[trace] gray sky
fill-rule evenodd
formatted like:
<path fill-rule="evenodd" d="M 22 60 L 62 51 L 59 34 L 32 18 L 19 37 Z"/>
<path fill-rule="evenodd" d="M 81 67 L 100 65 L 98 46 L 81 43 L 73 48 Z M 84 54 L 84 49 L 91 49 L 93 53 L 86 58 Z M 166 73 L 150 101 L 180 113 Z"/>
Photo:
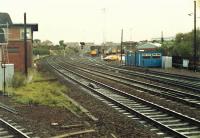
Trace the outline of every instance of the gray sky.
<path fill-rule="evenodd" d="M 193 17 L 187 15 L 193 11 L 193 0 L 0 0 L 0 12 L 8 12 L 10 15 L 14 23 L 23 23 L 23 13 L 27 12 L 27 23 L 39 23 L 39 31 L 35 33 L 34 38 L 38 38 L 42 40 L 50 40 L 57 44 L 59 40 L 63 40 L 67 42 L 78 41 L 88 41 L 97 43 L 101 43 L 103 40 L 103 36 L 105 36 L 105 40 L 108 41 L 120 42 L 120 37 L 121 29 L 124 28 L 124 40 L 131 40 L 136 41 L 160 37 L 162 29 L 165 36 L 175 36 L 176 33 L 181 32 L 187 32 L 193 30 Z M 200 19 L 197 19 L 197 27 L 200 23 Z"/>

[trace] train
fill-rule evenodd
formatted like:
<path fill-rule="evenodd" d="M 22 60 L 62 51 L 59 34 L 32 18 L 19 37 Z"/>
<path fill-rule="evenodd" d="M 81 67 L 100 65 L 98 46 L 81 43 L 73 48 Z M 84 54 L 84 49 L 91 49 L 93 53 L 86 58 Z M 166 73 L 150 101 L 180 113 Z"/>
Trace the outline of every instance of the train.
<path fill-rule="evenodd" d="M 97 56 L 97 50 L 95 49 L 90 51 L 90 55 L 94 57 L 95 56 Z"/>

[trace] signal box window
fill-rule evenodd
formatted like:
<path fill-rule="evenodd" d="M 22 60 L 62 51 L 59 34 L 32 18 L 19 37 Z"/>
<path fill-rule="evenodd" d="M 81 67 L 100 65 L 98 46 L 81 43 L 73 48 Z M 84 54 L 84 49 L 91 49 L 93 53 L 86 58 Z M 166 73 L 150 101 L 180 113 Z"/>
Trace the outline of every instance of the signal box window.
<path fill-rule="evenodd" d="M 27 39 L 31 39 L 31 31 L 28 27 L 27 29 L 27 36 L 26 34 L 27 38 Z M 20 39 L 24 39 L 24 29 L 21 29 L 20 32 Z"/>

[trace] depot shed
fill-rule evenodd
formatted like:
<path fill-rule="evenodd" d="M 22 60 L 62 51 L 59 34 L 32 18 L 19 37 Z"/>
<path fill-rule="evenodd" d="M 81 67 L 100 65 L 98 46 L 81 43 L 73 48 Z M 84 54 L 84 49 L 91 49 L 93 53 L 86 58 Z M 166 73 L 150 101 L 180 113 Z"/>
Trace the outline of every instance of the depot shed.
<path fill-rule="evenodd" d="M 136 66 L 136 62 L 135 53 L 129 52 L 127 52 L 125 56 L 125 65 L 128 66 Z"/>
<path fill-rule="evenodd" d="M 142 43 L 136 46 L 136 51 L 132 52 L 127 52 L 126 56 L 125 57 L 125 65 L 130 66 L 148 67 L 161 67 L 162 63 L 162 53 L 158 51 L 158 48 L 162 45 L 158 43 L 154 43 L 146 42 L 147 43 Z"/>
<path fill-rule="evenodd" d="M 161 67 L 162 63 L 162 54 L 161 52 L 153 51 L 138 51 L 134 53 L 127 53 L 126 57 L 125 58 L 125 65 L 130 66 L 148 67 Z"/>
<path fill-rule="evenodd" d="M 136 55 L 136 66 L 145 67 L 161 67 L 162 61 L 162 54 L 159 52 L 148 51 L 146 52 L 137 52 Z"/>

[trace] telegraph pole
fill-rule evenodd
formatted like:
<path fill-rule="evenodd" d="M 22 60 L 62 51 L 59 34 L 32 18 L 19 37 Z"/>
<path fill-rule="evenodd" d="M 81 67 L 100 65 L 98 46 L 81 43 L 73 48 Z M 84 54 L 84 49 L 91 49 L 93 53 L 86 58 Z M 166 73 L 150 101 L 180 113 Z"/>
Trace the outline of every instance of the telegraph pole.
<path fill-rule="evenodd" d="M 28 66 L 27 63 L 28 65 L 27 60 L 27 34 L 26 36 L 27 32 L 26 17 L 26 13 L 24 13 L 24 56 L 25 70 L 25 74 L 27 78 L 28 76 Z"/>
<path fill-rule="evenodd" d="M 123 63 L 122 60 L 122 51 L 123 39 L 123 28 L 121 31 L 121 65 Z"/>
<path fill-rule="evenodd" d="M 196 36 L 196 0 L 194 0 L 194 32 L 193 45 L 194 52 L 193 59 L 193 67 L 195 73 L 197 68 L 196 67 L 197 53 L 197 49 Z"/>

